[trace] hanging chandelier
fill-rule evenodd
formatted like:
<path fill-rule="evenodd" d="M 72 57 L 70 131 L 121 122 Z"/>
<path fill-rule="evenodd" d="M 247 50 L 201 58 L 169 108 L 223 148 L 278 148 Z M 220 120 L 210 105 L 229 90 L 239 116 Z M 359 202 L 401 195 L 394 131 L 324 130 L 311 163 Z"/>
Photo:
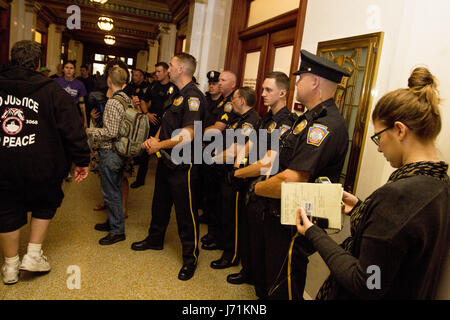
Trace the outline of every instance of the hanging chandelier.
<path fill-rule="evenodd" d="M 109 0 L 90 0 L 90 2 L 92 2 L 100 4 L 104 4 Z"/>
<path fill-rule="evenodd" d="M 110 31 L 112 30 L 114 26 L 113 21 L 114 23 L 113 19 L 106 17 L 99 17 L 98 22 L 98 26 L 101 30 L 106 31 Z"/>
<path fill-rule="evenodd" d="M 114 45 L 116 43 L 116 39 L 115 36 L 111 35 L 106 35 L 104 39 L 105 43 L 108 45 Z"/>

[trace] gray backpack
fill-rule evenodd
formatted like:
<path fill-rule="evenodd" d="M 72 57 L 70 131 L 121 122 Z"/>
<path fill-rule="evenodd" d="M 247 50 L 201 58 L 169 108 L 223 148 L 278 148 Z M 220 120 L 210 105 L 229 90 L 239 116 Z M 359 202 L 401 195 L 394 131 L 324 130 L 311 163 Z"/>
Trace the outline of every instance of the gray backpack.
<path fill-rule="evenodd" d="M 135 109 L 133 105 L 125 101 L 123 97 L 117 94 L 112 97 L 120 102 L 124 108 L 125 112 L 123 120 L 120 124 L 119 129 L 119 134 L 118 139 L 115 143 L 115 149 L 118 154 L 125 157 L 132 158 L 140 155 L 142 150 L 142 143 L 147 139 L 148 139 L 150 127 L 149 121 L 147 115 Z"/>

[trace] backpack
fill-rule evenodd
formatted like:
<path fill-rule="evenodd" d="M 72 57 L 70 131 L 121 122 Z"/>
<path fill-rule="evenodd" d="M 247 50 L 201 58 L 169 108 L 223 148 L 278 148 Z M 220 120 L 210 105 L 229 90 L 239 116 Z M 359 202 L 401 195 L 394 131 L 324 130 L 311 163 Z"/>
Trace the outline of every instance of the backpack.
<path fill-rule="evenodd" d="M 112 97 L 120 102 L 124 108 L 125 112 L 123 120 L 120 124 L 119 129 L 119 134 L 118 139 L 115 143 L 115 150 L 119 155 L 130 158 L 140 156 L 142 149 L 142 143 L 147 139 L 148 139 L 150 127 L 149 121 L 147 115 L 135 109 L 133 105 L 125 101 L 125 99 L 118 94 L 117 94 Z"/>

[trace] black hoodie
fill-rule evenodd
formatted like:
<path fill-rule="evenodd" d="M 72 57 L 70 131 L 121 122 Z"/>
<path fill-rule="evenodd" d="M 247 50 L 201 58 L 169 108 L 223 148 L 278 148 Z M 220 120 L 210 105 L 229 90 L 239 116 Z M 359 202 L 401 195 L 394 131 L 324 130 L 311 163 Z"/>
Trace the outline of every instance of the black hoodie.
<path fill-rule="evenodd" d="M 81 167 L 86 167 L 89 163 L 89 149 L 85 132 L 82 122 L 72 98 L 53 80 L 37 72 L 17 66 L 7 66 L 0 71 L 0 190 L 16 190 L 26 186 L 35 185 L 33 186 L 60 184 L 69 171 L 72 162 Z"/>

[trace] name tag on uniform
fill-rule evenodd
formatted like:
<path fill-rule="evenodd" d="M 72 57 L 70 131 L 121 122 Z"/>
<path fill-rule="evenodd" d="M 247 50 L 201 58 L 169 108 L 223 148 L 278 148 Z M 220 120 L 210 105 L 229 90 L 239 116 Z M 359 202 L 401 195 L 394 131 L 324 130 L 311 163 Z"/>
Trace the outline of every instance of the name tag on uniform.
<path fill-rule="evenodd" d="M 313 126 L 309 128 L 308 134 L 307 143 L 308 144 L 316 146 L 320 146 L 323 141 L 329 133 L 328 129 L 326 126 L 319 124 L 314 124 Z"/>
<path fill-rule="evenodd" d="M 200 104 L 200 100 L 197 98 L 193 97 L 188 99 L 189 110 L 192 111 L 198 111 Z"/>

